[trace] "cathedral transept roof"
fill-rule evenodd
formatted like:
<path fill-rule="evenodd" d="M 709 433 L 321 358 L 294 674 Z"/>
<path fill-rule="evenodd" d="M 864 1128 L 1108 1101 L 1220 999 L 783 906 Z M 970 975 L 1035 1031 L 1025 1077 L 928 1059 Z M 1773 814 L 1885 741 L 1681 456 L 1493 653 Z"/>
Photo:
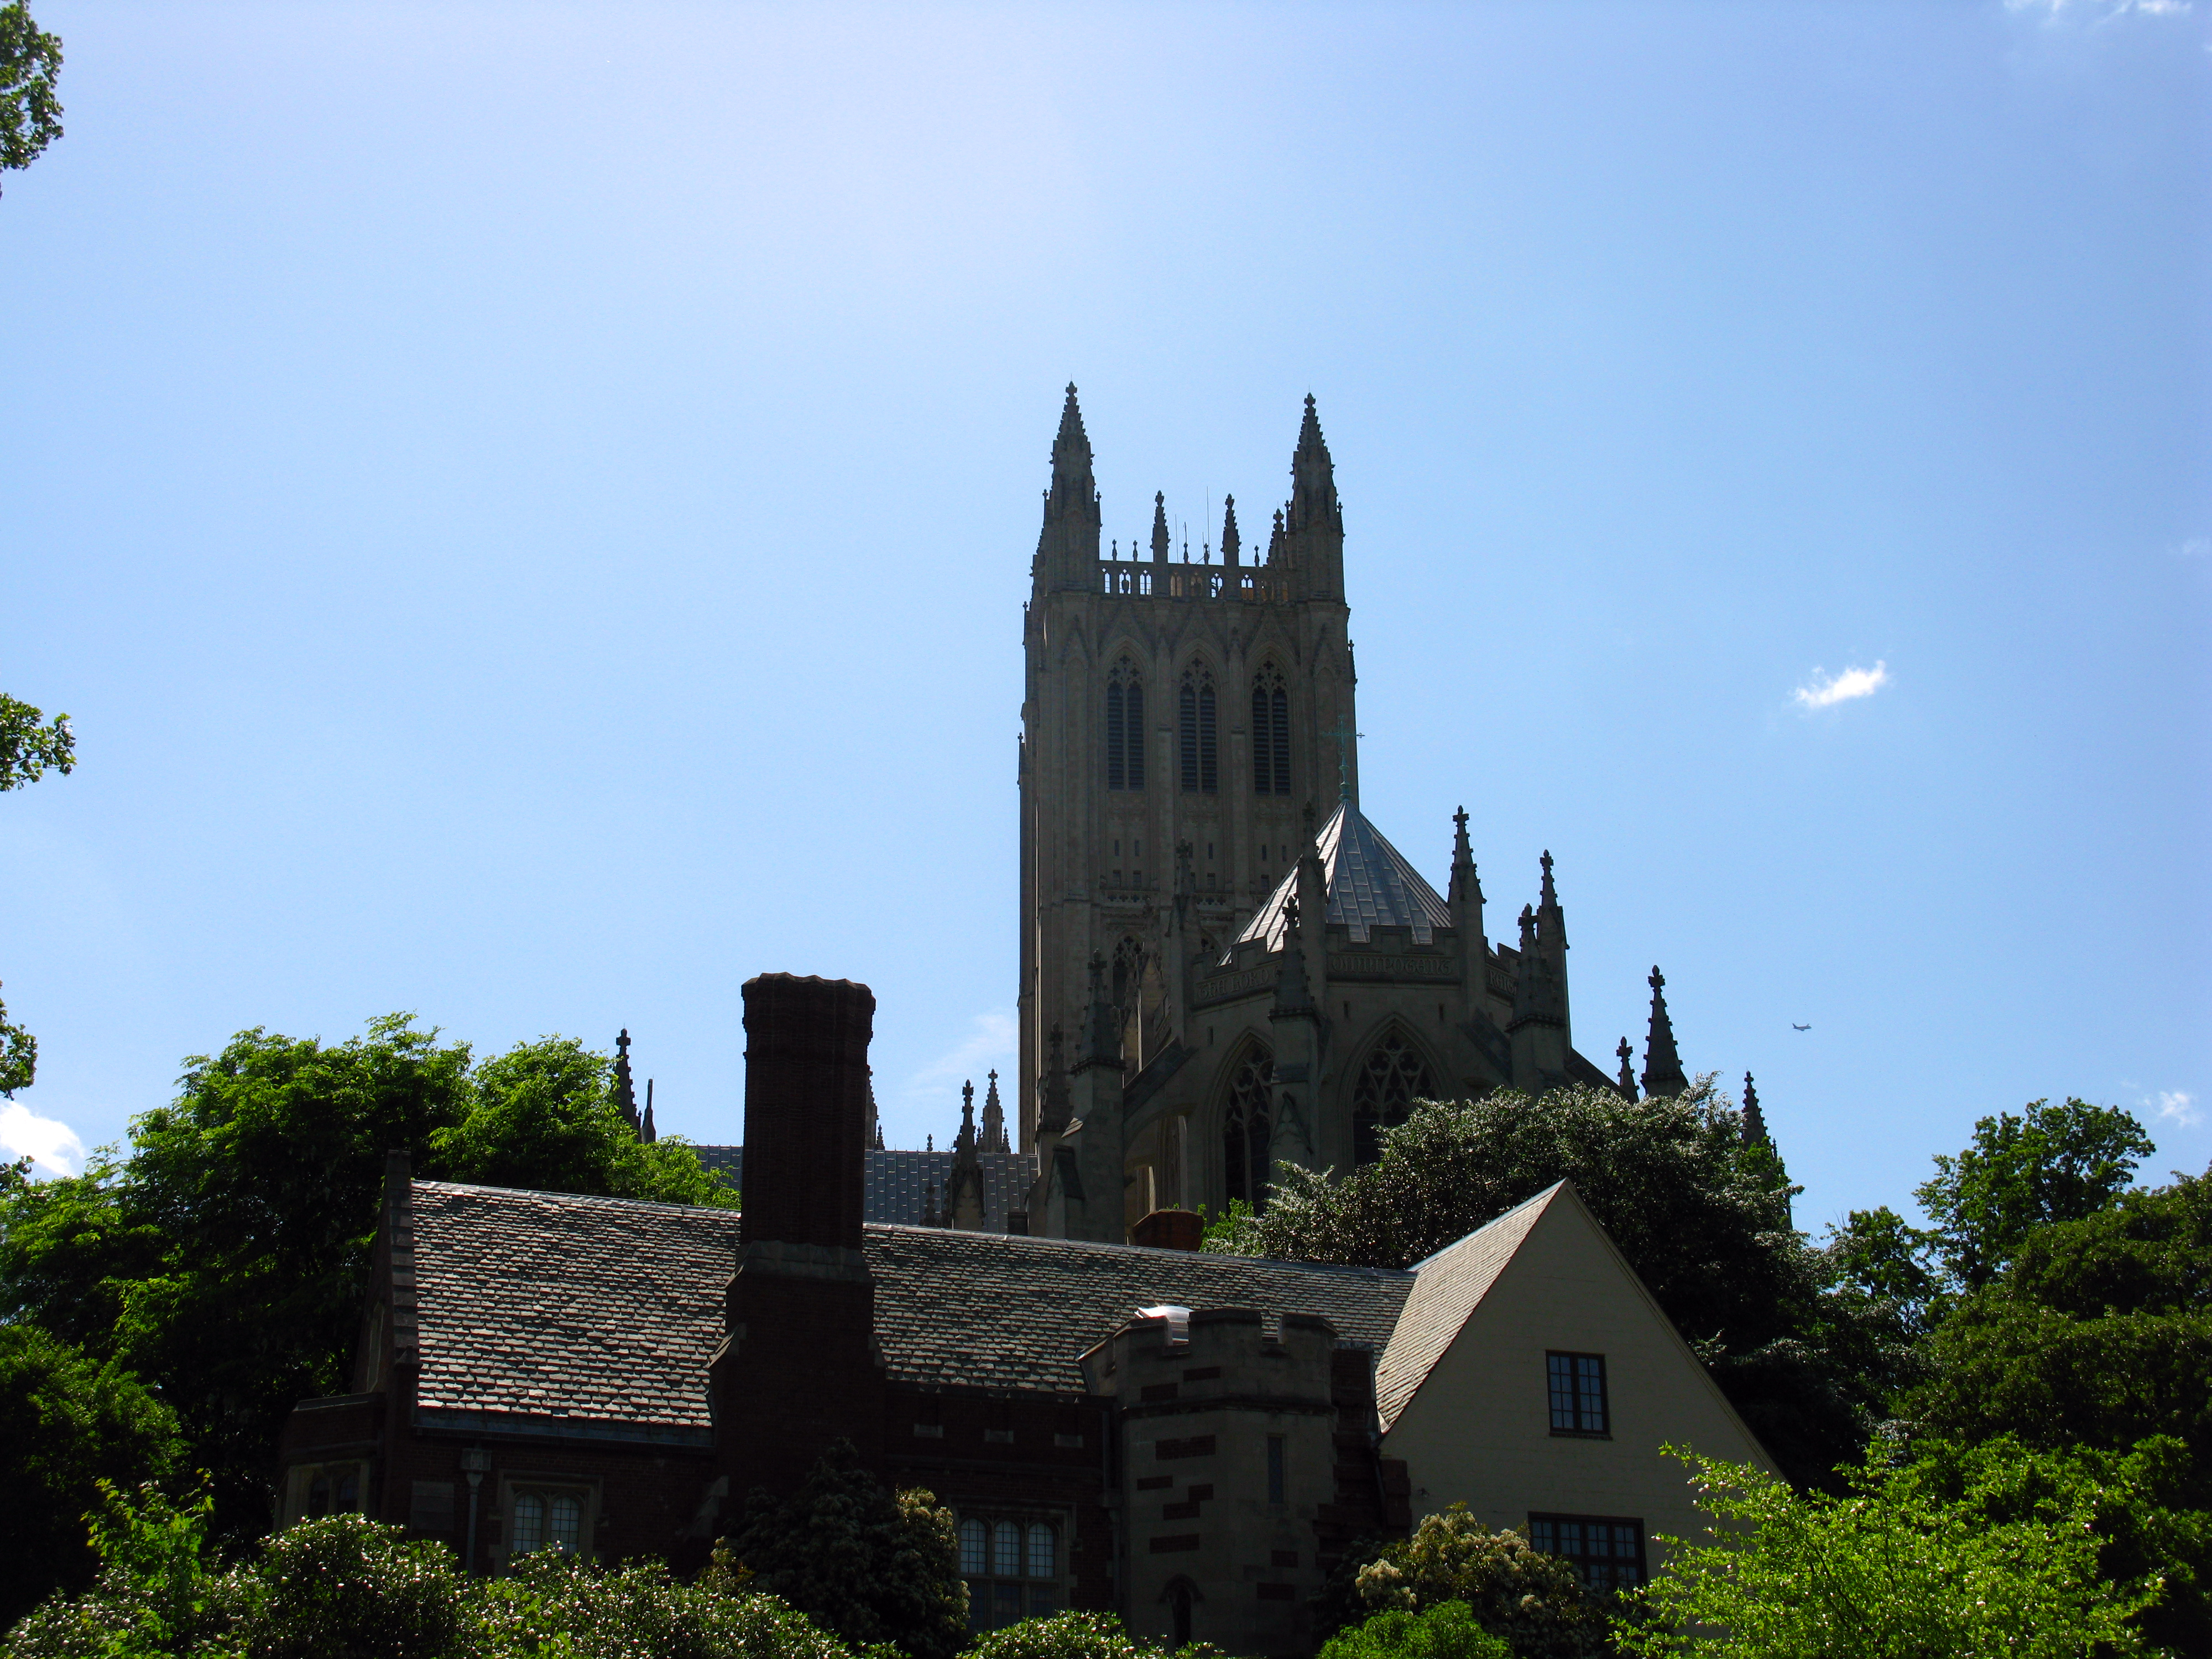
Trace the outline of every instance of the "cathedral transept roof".
<path fill-rule="evenodd" d="M 1413 943 L 1431 945 L 1434 928 L 1453 926 L 1450 907 L 1352 802 L 1343 799 L 1316 837 L 1328 898 L 1326 922 L 1347 926 L 1354 942 L 1366 943 L 1376 926 L 1409 927 Z M 1280 950 L 1287 923 L 1286 908 L 1297 887 L 1295 867 L 1279 884 L 1240 935 L 1237 943 L 1261 939 L 1269 951 Z"/>

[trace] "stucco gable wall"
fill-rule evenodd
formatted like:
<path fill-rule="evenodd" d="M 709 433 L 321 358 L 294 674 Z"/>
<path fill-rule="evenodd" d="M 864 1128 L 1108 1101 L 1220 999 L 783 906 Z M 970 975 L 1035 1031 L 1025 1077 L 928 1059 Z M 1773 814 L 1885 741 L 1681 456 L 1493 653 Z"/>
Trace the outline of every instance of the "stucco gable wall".
<path fill-rule="evenodd" d="M 1766 1466 L 1769 1462 L 1571 1190 L 1561 1190 L 1383 1437 L 1382 1455 L 1407 1461 L 1417 1517 L 1462 1500 L 1490 1526 L 1524 1528 L 1532 1511 L 1640 1518 L 1645 1532 L 1694 1537 L 1701 1525 L 1681 1464 L 1659 1454 L 1662 1443 Z M 1550 1431 L 1546 1358 L 1548 1351 L 1603 1353 L 1607 1365 L 1612 1433 L 1607 1440 L 1553 1435 Z M 1658 1552 L 1646 1541 L 1650 1566 L 1658 1567 Z"/>

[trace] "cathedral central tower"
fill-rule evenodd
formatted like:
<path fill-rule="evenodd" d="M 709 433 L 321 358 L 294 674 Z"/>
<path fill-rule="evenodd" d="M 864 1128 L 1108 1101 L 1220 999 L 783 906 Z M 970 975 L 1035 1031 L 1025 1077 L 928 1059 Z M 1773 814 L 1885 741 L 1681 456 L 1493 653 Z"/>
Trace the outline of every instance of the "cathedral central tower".
<path fill-rule="evenodd" d="M 1354 677 L 1343 581 L 1343 525 L 1329 453 L 1310 396 L 1291 462 L 1292 489 L 1259 550 L 1247 555 L 1232 497 L 1226 501 L 1218 549 L 1173 546 L 1163 496 L 1156 494 L 1149 549 L 1101 547 L 1101 501 L 1075 387 L 1069 386 L 1056 438 L 1024 624 L 1024 692 L 1019 773 L 1021 827 L 1020 1136 L 1023 1150 L 1035 1148 L 1041 1112 L 1051 1133 L 1055 1047 L 1066 1067 L 1105 1060 L 1096 1050 L 1110 1042 L 1133 1088 L 1176 1045 L 1187 982 L 1226 950 L 1240 928 L 1288 874 L 1339 798 L 1358 798 Z"/>

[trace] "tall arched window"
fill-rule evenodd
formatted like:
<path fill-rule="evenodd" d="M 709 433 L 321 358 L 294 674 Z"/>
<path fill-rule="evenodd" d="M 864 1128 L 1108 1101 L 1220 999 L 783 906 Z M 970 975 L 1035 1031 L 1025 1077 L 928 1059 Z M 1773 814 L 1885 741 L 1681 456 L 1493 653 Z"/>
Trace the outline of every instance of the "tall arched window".
<path fill-rule="evenodd" d="M 1182 683 L 1179 704 L 1182 787 L 1187 793 L 1216 793 L 1218 789 L 1218 756 L 1215 684 L 1209 671 L 1201 666 L 1186 671 Z"/>
<path fill-rule="evenodd" d="M 1142 790 L 1145 787 L 1143 688 L 1134 663 L 1125 658 L 1115 665 L 1109 676 L 1106 695 L 1106 737 L 1108 787 L 1113 790 Z"/>
<path fill-rule="evenodd" d="M 1270 1172 L 1272 1054 L 1255 1042 L 1247 1048 L 1232 1073 L 1224 1126 L 1224 1154 L 1227 1199 L 1244 1200 L 1255 1211 L 1264 1209 Z"/>
<path fill-rule="evenodd" d="M 1361 1165 L 1375 1162 L 1379 1154 L 1379 1129 L 1402 1123 L 1413 1102 L 1434 1097 L 1434 1085 L 1425 1060 L 1401 1031 L 1388 1032 L 1369 1054 L 1355 1080 L 1352 1103 L 1355 1163 Z"/>
<path fill-rule="evenodd" d="M 1290 762 L 1290 730 L 1286 693 L 1282 675 L 1271 663 L 1263 666 L 1254 683 L 1252 693 L 1252 744 L 1255 793 L 1261 795 L 1288 795 L 1291 792 Z"/>

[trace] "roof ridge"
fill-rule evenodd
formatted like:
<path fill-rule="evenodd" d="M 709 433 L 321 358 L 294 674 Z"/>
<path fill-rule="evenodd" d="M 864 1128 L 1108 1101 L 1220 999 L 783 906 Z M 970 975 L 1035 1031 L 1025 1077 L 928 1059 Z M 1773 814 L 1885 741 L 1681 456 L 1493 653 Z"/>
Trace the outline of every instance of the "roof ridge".
<path fill-rule="evenodd" d="M 459 1192 L 477 1192 L 565 1200 L 582 1204 L 614 1206 L 690 1213 L 726 1213 L 734 1217 L 741 1212 L 732 1206 L 683 1203 L 604 1194 L 583 1194 L 557 1190 L 502 1186 L 491 1183 L 455 1182 L 416 1178 L 410 1183 L 415 1188 L 434 1188 Z"/>
<path fill-rule="evenodd" d="M 1550 1186 L 1513 1206 L 1472 1231 L 1442 1246 L 1411 1266 L 1407 1270 L 1417 1273 L 1425 1267 L 1505 1222 L 1523 1210 L 1548 1200 L 1571 1184 L 1567 1178 L 1562 1177 Z"/>
<path fill-rule="evenodd" d="M 953 1237 L 1034 1248 L 1046 1248 L 1145 1258 L 1163 1257 L 1224 1264 L 1242 1264 L 1299 1272 L 1367 1276 L 1387 1279 L 1411 1278 L 1413 1270 L 1388 1268 L 1176 1249 L 975 1230 L 951 1229 L 910 1224 L 865 1222 L 863 1231 L 924 1235 L 933 1237 Z"/>

